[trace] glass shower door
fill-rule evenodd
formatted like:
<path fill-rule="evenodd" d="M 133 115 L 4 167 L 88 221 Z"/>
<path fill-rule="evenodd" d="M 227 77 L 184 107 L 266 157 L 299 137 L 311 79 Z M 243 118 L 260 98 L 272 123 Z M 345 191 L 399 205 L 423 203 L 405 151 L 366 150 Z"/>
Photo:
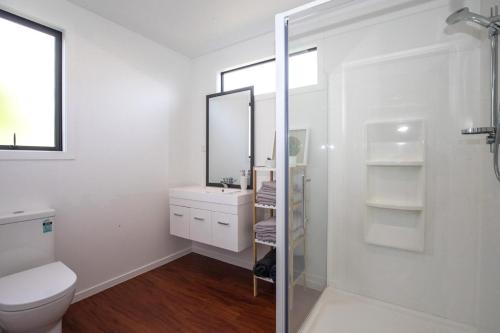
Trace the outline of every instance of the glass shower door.
<path fill-rule="evenodd" d="M 277 108 L 278 150 L 284 149 L 286 207 L 284 212 L 286 247 L 286 312 L 282 317 L 288 332 L 358 332 L 407 332 L 495 333 L 500 331 L 500 316 L 490 310 L 500 308 L 500 271 L 497 258 L 500 254 L 499 185 L 492 170 L 492 156 L 484 136 L 462 136 L 461 129 L 481 127 L 490 123 L 490 43 L 487 29 L 474 24 L 447 24 L 446 17 L 463 7 L 487 17 L 497 1 L 485 0 L 446 1 L 319 1 L 278 15 L 276 28 L 278 77 Z M 318 65 L 317 84 L 290 90 L 287 84 L 295 74 L 290 54 L 317 47 Z M 297 242 L 302 231 L 295 233 L 303 225 L 304 242 Z M 307 148 L 305 164 L 299 154 Z"/>

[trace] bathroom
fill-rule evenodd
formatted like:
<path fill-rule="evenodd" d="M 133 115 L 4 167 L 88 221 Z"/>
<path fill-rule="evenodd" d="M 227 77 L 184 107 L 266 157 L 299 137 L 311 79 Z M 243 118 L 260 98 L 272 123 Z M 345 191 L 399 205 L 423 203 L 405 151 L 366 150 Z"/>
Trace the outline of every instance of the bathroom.
<path fill-rule="evenodd" d="M 21 242 L 30 243 L 29 232 L 11 234 L 7 227 L 41 224 L 48 252 L 66 267 L 48 274 L 48 283 L 67 276 L 67 306 L 42 325 L 17 330 L 4 319 L 15 313 L 1 297 L 43 297 L 36 289 L 3 289 L 14 275 L 0 276 L 0 332 L 393 332 L 500 333 L 500 238 L 499 209 L 500 187 L 493 164 L 496 143 L 485 144 L 496 125 L 491 113 L 491 45 L 496 26 L 486 27 L 499 0 L 328 0 L 236 1 L 0 0 L 1 10 L 43 26 L 59 40 L 61 73 L 56 72 L 56 110 L 61 114 L 52 131 L 55 149 L 37 149 L 22 143 L 23 133 L 18 131 L 14 140 L 8 118 L 13 108 L 3 101 L 0 111 L 0 273 L 8 264 L 21 273 L 22 252 L 14 253 Z M 275 242 L 255 242 L 252 224 L 275 219 Z M 226 102 L 232 97 L 242 97 L 238 121 L 217 116 L 217 101 Z M 251 272 L 257 262 L 270 253 L 274 254 L 276 277 L 259 279 Z M 275 186 L 274 207 L 259 207 L 258 194 L 265 184 Z M 10 53 L 11 59 L 2 58 L 0 74 L 12 69 L 8 61 L 23 56 L 43 62 L 43 58 Z M 449 16 L 465 7 L 485 18 L 467 19 L 465 11 Z M 479 135 L 463 135 L 461 130 L 486 127 Z M 8 76 L 0 84 L 2 90 L 17 81 Z M 22 311 L 14 325 L 31 322 Z M 225 228 L 236 223 L 238 232 L 227 234 Z M 0 40 L 11 41 L 0 24 Z M 301 236 L 295 238 L 296 224 L 301 224 Z M 2 12 L 0 23 L 12 17 Z"/>

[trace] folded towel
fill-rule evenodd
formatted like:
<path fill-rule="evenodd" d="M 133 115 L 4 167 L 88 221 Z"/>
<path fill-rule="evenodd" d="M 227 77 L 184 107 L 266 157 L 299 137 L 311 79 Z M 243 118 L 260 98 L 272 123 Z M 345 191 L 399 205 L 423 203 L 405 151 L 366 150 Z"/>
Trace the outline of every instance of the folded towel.
<path fill-rule="evenodd" d="M 256 225 L 257 230 L 258 228 L 267 227 L 271 227 L 275 228 L 276 226 L 276 217 L 271 217 L 265 220 L 259 221 Z"/>
<path fill-rule="evenodd" d="M 275 237 L 276 231 L 274 230 L 265 230 L 267 231 L 262 231 L 256 232 L 256 236 L 265 237 Z"/>
<path fill-rule="evenodd" d="M 270 200 L 275 201 L 276 199 L 276 195 L 274 194 L 264 194 L 266 193 L 260 194 L 260 193 L 256 195 L 256 199 L 259 200 Z"/>
<path fill-rule="evenodd" d="M 259 194 L 256 197 L 257 201 L 266 200 L 272 201 L 276 201 L 276 197 L 275 195 Z"/>
<path fill-rule="evenodd" d="M 274 190 L 270 190 L 262 189 L 257 192 L 257 195 L 273 195 L 273 197 L 276 193 L 276 191 Z"/>
<path fill-rule="evenodd" d="M 262 225 L 256 225 L 256 232 L 264 233 L 269 232 L 275 232 L 276 230 L 276 226 L 274 225 L 268 225 L 270 226 Z"/>
<path fill-rule="evenodd" d="M 266 231 L 262 231 L 256 232 L 256 236 L 259 237 L 275 237 L 276 231 L 274 230 L 264 230 Z"/>
<path fill-rule="evenodd" d="M 256 276 L 263 277 L 268 277 L 270 276 L 270 272 L 273 265 L 276 265 L 276 252 L 274 248 L 273 250 L 269 251 L 266 255 L 255 264 L 253 271 Z"/>
<path fill-rule="evenodd" d="M 275 237 L 263 237 L 260 236 L 256 237 L 257 240 L 261 242 L 276 244 L 276 241 Z"/>
<path fill-rule="evenodd" d="M 263 192 L 274 193 L 276 192 L 276 188 L 274 187 L 266 186 L 264 185 L 263 187 L 262 185 L 258 191 L 259 192 Z"/>
<path fill-rule="evenodd" d="M 258 203 L 270 205 L 275 205 L 276 199 L 276 182 L 274 181 L 266 181 L 262 183 L 261 187 L 257 192 L 256 199 Z"/>
<path fill-rule="evenodd" d="M 263 185 L 263 187 L 262 185 L 258 191 L 259 192 L 263 192 L 274 193 L 276 192 L 276 188 L 274 187 Z"/>
<path fill-rule="evenodd" d="M 255 202 L 258 204 L 263 205 L 272 206 L 274 207 L 276 203 L 276 200 L 264 199 L 259 199 Z"/>
<path fill-rule="evenodd" d="M 271 280 L 272 278 L 273 282 L 276 282 L 276 265 L 273 265 L 270 270 L 270 275 L 269 273 Z"/>
<path fill-rule="evenodd" d="M 258 229 L 256 229 L 256 233 L 267 234 L 275 233 L 276 232 L 276 228 L 274 227 L 260 227 L 260 225 Z"/>
<path fill-rule="evenodd" d="M 272 230 L 270 229 L 268 230 L 260 230 L 256 232 L 256 235 L 259 236 L 259 235 L 262 236 L 273 236 L 273 238 L 276 233 L 276 230 Z"/>
<path fill-rule="evenodd" d="M 267 242 L 271 242 L 274 243 L 276 242 L 276 217 L 272 217 L 265 220 L 258 222 L 255 226 L 255 235 L 256 239 Z"/>
<path fill-rule="evenodd" d="M 263 205 L 266 206 L 272 206 L 272 207 L 276 206 L 276 201 L 264 200 L 257 200 L 257 204 Z"/>
<path fill-rule="evenodd" d="M 276 187 L 276 181 L 263 181 L 261 185 L 261 188 L 267 188 L 274 189 L 275 191 Z"/>

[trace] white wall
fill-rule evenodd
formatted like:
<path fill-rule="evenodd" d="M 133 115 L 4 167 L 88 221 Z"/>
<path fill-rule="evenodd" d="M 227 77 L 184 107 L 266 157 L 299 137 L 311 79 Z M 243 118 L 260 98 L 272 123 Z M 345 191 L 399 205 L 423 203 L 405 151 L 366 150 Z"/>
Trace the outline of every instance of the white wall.
<path fill-rule="evenodd" d="M 481 167 L 480 162 L 489 154 L 481 139 L 465 139 L 459 134 L 461 128 L 481 123 L 488 118 L 477 108 L 480 98 L 477 87 L 480 79 L 477 71 L 480 65 L 479 50 L 480 40 L 465 27 L 446 28 L 446 16 L 462 4 L 446 1 L 436 1 L 422 7 L 418 12 L 404 11 L 384 15 L 364 16 L 360 22 L 352 20 L 320 35 L 326 72 L 329 77 L 329 138 L 335 149 L 330 153 L 329 166 L 329 246 L 329 277 L 335 287 L 474 326 L 476 325 L 478 253 L 482 198 L 481 182 L 492 177 L 490 172 L 470 172 Z M 427 127 L 426 188 L 425 212 L 426 226 L 425 252 L 419 253 L 365 243 L 363 226 L 366 216 L 366 161 L 365 123 L 414 118 L 424 119 Z M 470 2 L 471 7 L 477 9 L 477 3 Z"/>
<path fill-rule="evenodd" d="M 12 161 L 0 160 L 0 211 L 7 211 L 45 207 L 51 207 L 57 210 L 56 231 L 56 255 L 78 274 L 78 292 L 152 262 L 190 248 L 191 243 L 169 235 L 168 190 L 170 186 L 183 183 L 188 175 L 184 172 L 188 135 L 180 125 L 186 122 L 186 98 L 190 76 L 190 60 L 104 19 L 63 0 L 0 0 L 0 6 L 64 31 L 66 110 L 70 118 L 69 133 L 74 145 L 74 160 Z"/>

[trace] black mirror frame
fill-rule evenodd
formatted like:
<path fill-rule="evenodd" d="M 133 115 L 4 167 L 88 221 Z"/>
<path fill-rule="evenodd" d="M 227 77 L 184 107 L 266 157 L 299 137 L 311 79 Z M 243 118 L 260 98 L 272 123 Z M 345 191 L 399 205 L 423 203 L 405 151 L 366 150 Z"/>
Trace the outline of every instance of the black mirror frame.
<path fill-rule="evenodd" d="M 213 98 L 231 94 L 238 93 L 246 91 L 250 91 L 250 134 L 250 167 L 249 184 L 247 185 L 247 189 L 253 189 L 253 178 L 254 156 L 255 158 L 254 149 L 254 116 L 255 112 L 254 90 L 253 86 L 246 87 L 237 89 L 208 95 L 206 95 L 206 186 L 223 187 L 222 183 L 209 183 L 209 154 L 210 150 L 209 143 L 209 112 L 210 114 L 209 105 L 210 99 Z M 234 188 L 240 188 L 240 186 L 235 184 L 231 184 L 227 187 Z"/>

